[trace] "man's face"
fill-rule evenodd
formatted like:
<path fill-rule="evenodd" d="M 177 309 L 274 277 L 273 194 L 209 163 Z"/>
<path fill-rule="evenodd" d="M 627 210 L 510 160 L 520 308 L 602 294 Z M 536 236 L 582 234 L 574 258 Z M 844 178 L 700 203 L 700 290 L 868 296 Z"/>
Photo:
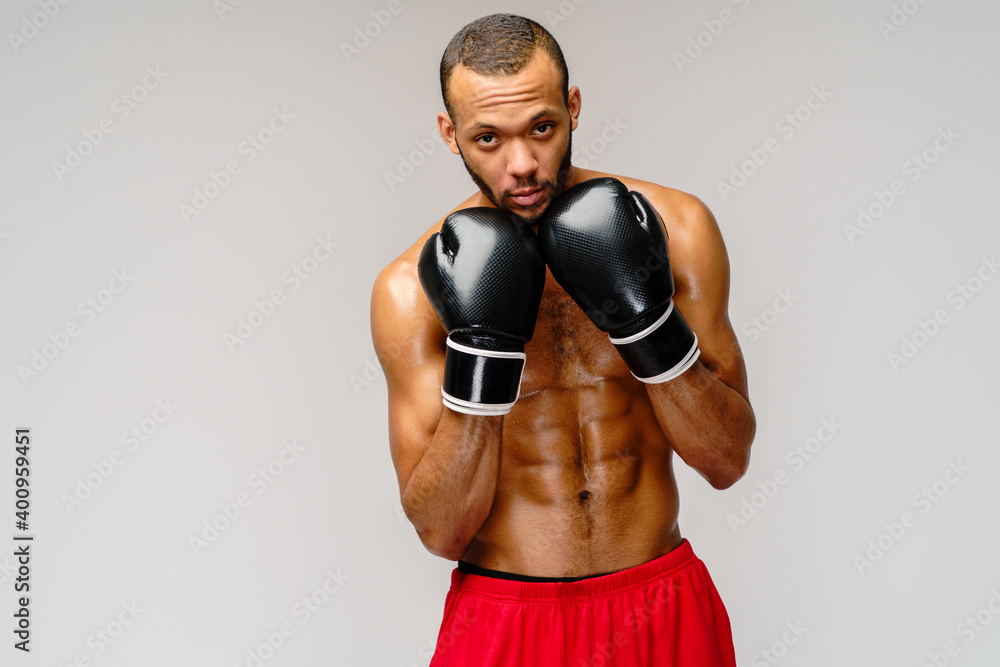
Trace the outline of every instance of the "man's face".
<path fill-rule="evenodd" d="M 449 85 L 449 97 L 456 117 L 452 119 L 443 113 L 439 115 L 439 126 L 445 139 L 461 157 L 472 179 L 493 204 L 531 224 L 537 222 L 553 200 L 561 193 L 570 169 L 571 132 L 576 127 L 579 110 L 579 90 L 571 88 L 568 108 L 562 96 L 560 71 L 547 54 L 539 50 L 518 74 L 501 77 L 486 77 L 460 66 L 454 70 Z"/>

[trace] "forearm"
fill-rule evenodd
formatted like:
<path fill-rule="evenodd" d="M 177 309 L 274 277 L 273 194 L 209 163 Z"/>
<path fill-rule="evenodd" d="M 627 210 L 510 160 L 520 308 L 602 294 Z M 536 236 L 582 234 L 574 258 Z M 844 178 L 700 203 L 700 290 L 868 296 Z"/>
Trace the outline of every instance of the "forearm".
<path fill-rule="evenodd" d="M 423 456 L 412 472 L 402 492 L 403 508 L 425 546 L 434 554 L 452 560 L 459 560 L 491 511 L 497 484 L 501 446 L 502 416 L 475 416 L 459 413 L 445 408 L 437 428 Z"/>
<path fill-rule="evenodd" d="M 750 447 L 754 437 L 756 426 L 753 410 L 744 396 L 717 378 L 706 366 L 699 361 L 675 380 L 659 384 L 648 384 L 647 389 L 658 421 L 674 450 L 690 466 L 696 470 L 717 489 L 728 488 L 742 477 L 749 465 Z"/>

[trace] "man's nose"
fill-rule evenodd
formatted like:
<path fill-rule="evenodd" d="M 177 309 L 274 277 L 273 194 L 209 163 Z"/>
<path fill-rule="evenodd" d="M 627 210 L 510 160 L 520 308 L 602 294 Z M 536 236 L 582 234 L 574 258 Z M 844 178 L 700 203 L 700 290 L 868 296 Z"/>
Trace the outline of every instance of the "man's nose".
<path fill-rule="evenodd" d="M 524 141 L 515 141 L 509 144 L 508 164 L 507 173 L 515 178 L 524 179 L 534 174 L 538 166 L 538 162 L 530 149 Z"/>

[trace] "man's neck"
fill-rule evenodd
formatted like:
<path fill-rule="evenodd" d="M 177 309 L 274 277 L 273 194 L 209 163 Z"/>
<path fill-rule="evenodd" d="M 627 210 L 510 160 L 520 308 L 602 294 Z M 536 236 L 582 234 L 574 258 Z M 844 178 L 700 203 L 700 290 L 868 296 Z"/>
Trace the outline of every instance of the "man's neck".
<path fill-rule="evenodd" d="M 585 170 L 578 168 L 571 164 L 568 170 L 568 175 L 564 187 L 564 191 L 589 178 L 584 174 Z"/>

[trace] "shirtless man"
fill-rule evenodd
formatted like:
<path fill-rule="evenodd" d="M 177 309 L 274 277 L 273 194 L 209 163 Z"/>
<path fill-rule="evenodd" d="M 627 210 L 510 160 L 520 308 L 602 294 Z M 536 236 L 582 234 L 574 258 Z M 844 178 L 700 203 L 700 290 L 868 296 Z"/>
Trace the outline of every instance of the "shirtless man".
<path fill-rule="evenodd" d="M 725 246 L 713 214 L 694 196 L 644 181 L 577 168 L 570 163 L 571 140 L 581 109 L 581 91 L 568 85 L 566 65 L 555 39 L 537 23 L 517 16 L 493 15 L 468 24 L 449 44 L 440 67 L 446 111 L 438 115 L 439 132 L 453 153 L 461 156 L 479 191 L 453 209 L 380 273 L 373 288 L 371 312 L 374 345 L 387 380 L 390 448 L 404 510 L 428 551 L 457 562 L 431 667 L 525 665 L 736 665 L 728 616 L 711 578 L 678 527 L 679 499 L 672 466 L 674 452 L 718 490 L 731 486 L 745 474 L 755 429 L 743 359 L 728 316 L 729 268 Z M 668 288 L 672 272 L 674 309 L 664 321 L 662 304 L 638 304 L 642 332 L 619 325 L 637 319 L 624 311 L 651 292 Z M 626 241 L 607 230 L 625 224 L 655 230 L 638 233 L 646 251 L 623 257 Z M 588 293 L 586 266 L 598 274 L 624 277 Z M 670 242 L 657 251 L 655 229 L 664 229 Z M 601 289 L 635 291 L 610 298 Z M 613 224 L 604 205 L 615 207 Z"/>

